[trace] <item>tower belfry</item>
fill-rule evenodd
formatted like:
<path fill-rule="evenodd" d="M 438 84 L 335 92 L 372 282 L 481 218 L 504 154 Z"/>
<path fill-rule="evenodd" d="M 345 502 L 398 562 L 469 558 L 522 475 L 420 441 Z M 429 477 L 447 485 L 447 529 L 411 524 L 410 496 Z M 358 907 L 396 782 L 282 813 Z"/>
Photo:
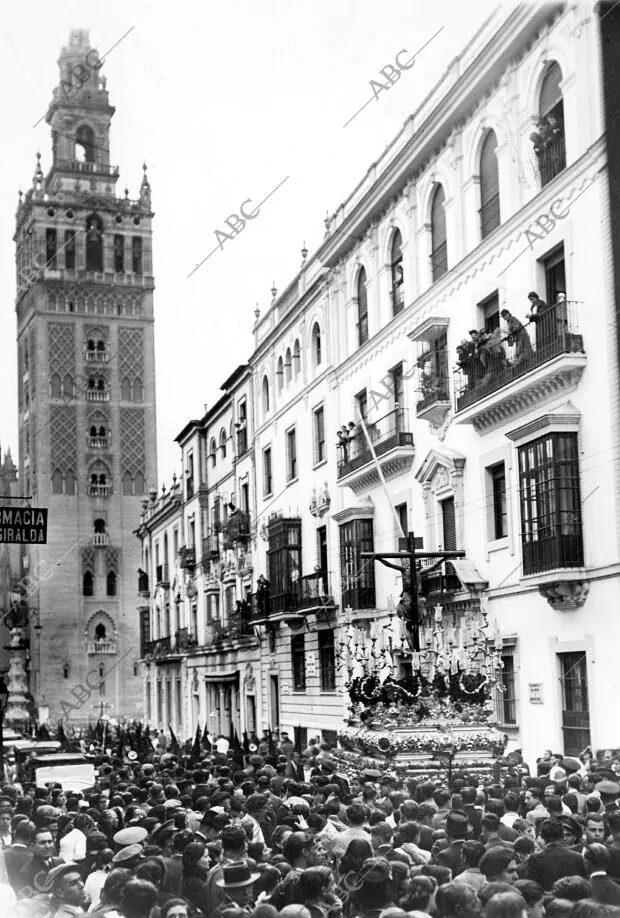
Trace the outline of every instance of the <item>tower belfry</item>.
<path fill-rule="evenodd" d="M 49 507 L 48 545 L 29 547 L 24 562 L 27 573 L 30 632 L 31 692 L 43 718 L 87 723 L 93 704 L 105 702 L 110 716 L 138 716 L 143 693 L 135 664 L 140 655 L 139 626 L 136 609 L 136 572 L 140 565 L 140 546 L 133 532 L 149 485 L 157 480 L 154 354 L 151 192 L 145 166 L 138 196 L 117 195 L 118 167 L 110 163 L 110 126 L 115 109 L 109 102 L 101 61 L 85 30 L 73 30 L 58 59 L 59 79 L 45 117 L 52 134 L 51 162 L 46 173 L 38 153 L 31 189 L 20 200 L 16 215 L 19 447 L 20 480 L 36 505 Z M 70 689 L 77 684 L 84 686 L 81 703 Z"/>

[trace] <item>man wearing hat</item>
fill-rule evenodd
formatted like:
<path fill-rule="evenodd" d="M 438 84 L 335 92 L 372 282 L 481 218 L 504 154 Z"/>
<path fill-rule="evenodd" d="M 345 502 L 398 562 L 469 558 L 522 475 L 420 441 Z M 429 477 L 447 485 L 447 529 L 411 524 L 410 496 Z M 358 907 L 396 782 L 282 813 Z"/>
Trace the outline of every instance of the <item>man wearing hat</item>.
<path fill-rule="evenodd" d="M 462 857 L 462 849 L 468 835 L 469 825 L 467 816 L 463 811 L 453 810 L 447 814 L 445 826 L 447 841 L 447 846 L 436 853 L 435 864 L 450 868 L 454 877 L 461 873 L 464 868 Z"/>
<path fill-rule="evenodd" d="M 254 904 L 253 885 L 260 875 L 257 871 L 253 873 L 245 862 L 224 867 L 222 878 L 216 881 L 218 886 L 225 892 L 225 899 L 213 912 L 213 916 L 219 916 L 228 908 L 232 906 L 238 906 L 249 914 Z"/>
<path fill-rule="evenodd" d="M 121 849 L 115 854 L 112 860 L 113 866 L 125 868 L 133 871 L 138 865 L 142 857 L 143 852 L 143 848 L 141 844 L 132 844 Z"/>
<path fill-rule="evenodd" d="M 78 864 L 67 862 L 55 867 L 49 872 L 47 880 L 52 890 L 52 898 L 58 903 L 58 907 L 54 914 L 56 918 L 70 918 L 87 914 L 81 906 L 89 904 L 84 895 L 84 885 Z"/>
<path fill-rule="evenodd" d="M 248 840 L 245 831 L 239 826 L 228 826 L 221 832 L 221 852 L 220 861 L 209 870 L 206 880 L 206 890 L 208 906 L 207 914 L 211 915 L 220 904 L 224 901 L 225 897 L 222 886 L 217 882 L 223 878 L 223 872 L 225 867 L 244 863 L 247 856 Z"/>

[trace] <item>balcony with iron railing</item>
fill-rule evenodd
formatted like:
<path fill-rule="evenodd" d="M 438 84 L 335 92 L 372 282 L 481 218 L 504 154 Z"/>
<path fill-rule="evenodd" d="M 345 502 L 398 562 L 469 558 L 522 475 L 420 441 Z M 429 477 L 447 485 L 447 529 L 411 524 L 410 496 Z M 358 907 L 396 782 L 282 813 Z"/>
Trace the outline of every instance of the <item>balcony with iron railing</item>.
<path fill-rule="evenodd" d="M 405 409 L 397 408 L 377 420 L 365 420 L 368 440 L 360 422 L 348 435 L 348 441 L 338 443 L 339 455 L 337 469 L 338 482 L 340 486 L 349 486 L 355 491 L 379 481 L 379 475 L 375 466 L 371 449 L 368 443 L 369 438 L 385 477 L 391 477 L 410 470 L 414 457 L 413 435 L 408 424 L 408 413 Z"/>
<path fill-rule="evenodd" d="M 250 605 L 249 622 L 251 625 L 263 623 L 272 618 L 272 612 L 270 598 L 270 593 L 269 589 L 260 589 L 249 596 Z"/>
<path fill-rule="evenodd" d="M 99 654 L 106 655 L 115 655 L 117 652 L 117 644 L 116 640 L 111 639 L 109 640 L 87 640 L 86 645 L 86 651 L 88 655 L 95 655 Z"/>
<path fill-rule="evenodd" d="M 547 140 L 543 148 L 537 151 L 538 161 L 542 187 L 549 183 L 552 179 L 566 168 L 566 159 L 565 140 L 563 130 L 558 134 Z"/>
<path fill-rule="evenodd" d="M 89 388 L 85 390 L 86 400 L 96 402 L 108 402 L 110 399 L 110 391 L 98 389 Z"/>
<path fill-rule="evenodd" d="M 202 561 L 208 561 L 217 559 L 220 555 L 219 538 L 219 534 L 212 532 L 202 540 Z"/>
<path fill-rule="evenodd" d="M 149 594 L 149 578 L 147 574 L 143 571 L 138 571 L 138 593 L 143 594 Z"/>
<path fill-rule="evenodd" d="M 110 441 L 108 436 L 102 437 L 99 436 L 95 437 L 88 436 L 88 447 L 91 449 L 105 449 L 109 448 Z"/>
<path fill-rule="evenodd" d="M 250 517 L 249 513 L 239 510 L 235 510 L 228 519 L 221 524 L 221 530 L 223 534 L 224 548 L 232 547 L 234 542 L 246 543 L 250 537 Z"/>
<path fill-rule="evenodd" d="M 421 566 L 418 573 L 418 583 L 419 595 L 425 598 L 441 596 L 462 591 L 463 588 L 452 564 L 448 561 L 442 560 L 426 559 L 421 562 Z"/>
<path fill-rule="evenodd" d="M 194 568 L 196 564 L 196 553 L 194 547 L 185 546 L 180 548 L 179 553 L 179 564 L 181 568 Z"/>
<path fill-rule="evenodd" d="M 108 363 L 110 356 L 110 352 L 108 347 L 94 349 L 84 348 L 84 356 L 87 362 L 102 363 Z"/>
<path fill-rule="evenodd" d="M 302 576 L 298 582 L 299 586 L 299 609 L 306 612 L 335 608 L 335 604 L 330 586 L 330 580 L 331 574 L 327 571 L 320 570 L 308 575 Z"/>
<path fill-rule="evenodd" d="M 62 171 L 67 171 L 90 175 L 100 175 L 112 177 L 119 177 L 119 167 L 113 165 L 101 163 L 72 160 L 58 160 L 55 164 L 55 169 L 57 172 Z"/>
<path fill-rule="evenodd" d="M 416 415 L 419 419 L 428 421 L 434 425 L 438 425 L 445 417 L 450 406 L 450 395 L 447 360 L 439 375 L 421 375 L 420 384 L 418 388 L 418 399 L 416 403 Z"/>
<path fill-rule="evenodd" d="M 347 586 L 343 586 L 342 597 L 342 609 L 349 607 L 353 610 L 376 609 L 376 596 L 374 583 L 364 585 L 356 584 Z"/>
<path fill-rule="evenodd" d="M 156 586 L 159 587 L 160 586 L 165 588 L 169 587 L 169 577 L 168 564 L 161 564 L 156 566 Z"/>
<path fill-rule="evenodd" d="M 545 308 L 524 325 L 518 324 L 511 334 L 502 337 L 499 330 L 476 343 L 468 341 L 468 347 L 460 346 L 457 368 L 454 373 L 455 401 L 455 422 L 472 424 L 481 433 L 498 426 L 507 419 L 531 410 L 531 406 L 543 404 L 577 387 L 586 363 L 583 337 L 578 330 L 578 304 L 563 300 Z"/>
<path fill-rule="evenodd" d="M 90 483 L 88 486 L 88 492 L 89 496 L 93 496 L 106 497 L 111 493 L 111 485 L 99 483 Z"/>
<path fill-rule="evenodd" d="M 105 532 L 100 533 L 91 533 L 91 544 L 95 547 L 103 547 L 109 545 L 109 534 Z"/>

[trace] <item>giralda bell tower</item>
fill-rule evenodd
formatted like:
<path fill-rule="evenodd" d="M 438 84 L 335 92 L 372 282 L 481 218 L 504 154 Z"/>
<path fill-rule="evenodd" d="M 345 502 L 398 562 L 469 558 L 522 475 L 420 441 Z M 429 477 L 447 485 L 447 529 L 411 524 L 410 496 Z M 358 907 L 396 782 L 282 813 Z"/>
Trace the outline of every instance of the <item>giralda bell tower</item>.
<path fill-rule="evenodd" d="M 59 57 L 60 80 L 45 118 L 52 131 L 51 167 L 44 175 L 39 154 L 31 189 L 20 197 L 16 218 L 19 448 L 19 471 L 24 493 L 33 495 L 33 506 L 49 507 L 48 540 L 46 546 L 29 546 L 22 579 L 29 608 L 30 689 L 39 719 L 82 725 L 104 714 L 112 718 L 141 716 L 139 623 L 136 608 L 140 545 L 134 533 L 148 488 L 157 483 L 151 196 L 145 165 L 137 200 L 117 192 L 118 168 L 110 163 L 110 125 L 115 109 L 110 105 L 99 58 L 86 31 L 75 30 Z"/>

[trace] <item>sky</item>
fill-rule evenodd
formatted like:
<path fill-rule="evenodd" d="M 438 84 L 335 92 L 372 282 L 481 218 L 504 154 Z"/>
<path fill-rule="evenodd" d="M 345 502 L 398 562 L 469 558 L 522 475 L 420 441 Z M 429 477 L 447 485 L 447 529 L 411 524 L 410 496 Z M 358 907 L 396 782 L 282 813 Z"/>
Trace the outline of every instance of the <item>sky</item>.
<path fill-rule="evenodd" d="M 0 363 L 3 395 L 0 401 L 0 445 L 17 456 L 15 277 L 13 232 L 18 189 L 29 189 L 39 149 L 44 175 L 51 164 L 51 133 L 45 121 L 33 127 L 46 111 L 58 78 L 57 58 L 72 28 L 86 28 L 101 56 L 125 35 L 106 59 L 103 69 L 115 114 L 110 135 L 110 161 L 120 167 L 119 198 L 127 185 L 130 198 L 138 197 L 143 162 L 147 162 L 154 212 L 155 321 L 159 483 L 169 485 L 173 471 L 180 469 L 180 453 L 173 439 L 190 418 L 200 417 L 217 400 L 221 383 L 252 354 L 254 310 L 268 311 L 273 283 L 282 292 L 299 268 L 304 242 L 311 254 L 323 239 L 326 212 L 333 214 L 499 2 L 447 0 L 440 4 L 410 0 L 312 0 L 230 0 L 226 3 L 179 0 L 173 4 L 130 0 L 86 4 L 81 0 L 20 0 L 5 7 L 0 41 L 1 95 L 4 126 L 0 155 Z M 256 205 L 278 186 L 258 215 L 189 277 L 192 270 L 218 245 L 216 230 L 226 231 L 225 219 L 250 198 Z M 393 88 L 374 97 L 370 84 L 402 49 L 413 54 L 438 33 Z M 344 124 L 371 97 L 373 101 L 344 128 Z"/>

